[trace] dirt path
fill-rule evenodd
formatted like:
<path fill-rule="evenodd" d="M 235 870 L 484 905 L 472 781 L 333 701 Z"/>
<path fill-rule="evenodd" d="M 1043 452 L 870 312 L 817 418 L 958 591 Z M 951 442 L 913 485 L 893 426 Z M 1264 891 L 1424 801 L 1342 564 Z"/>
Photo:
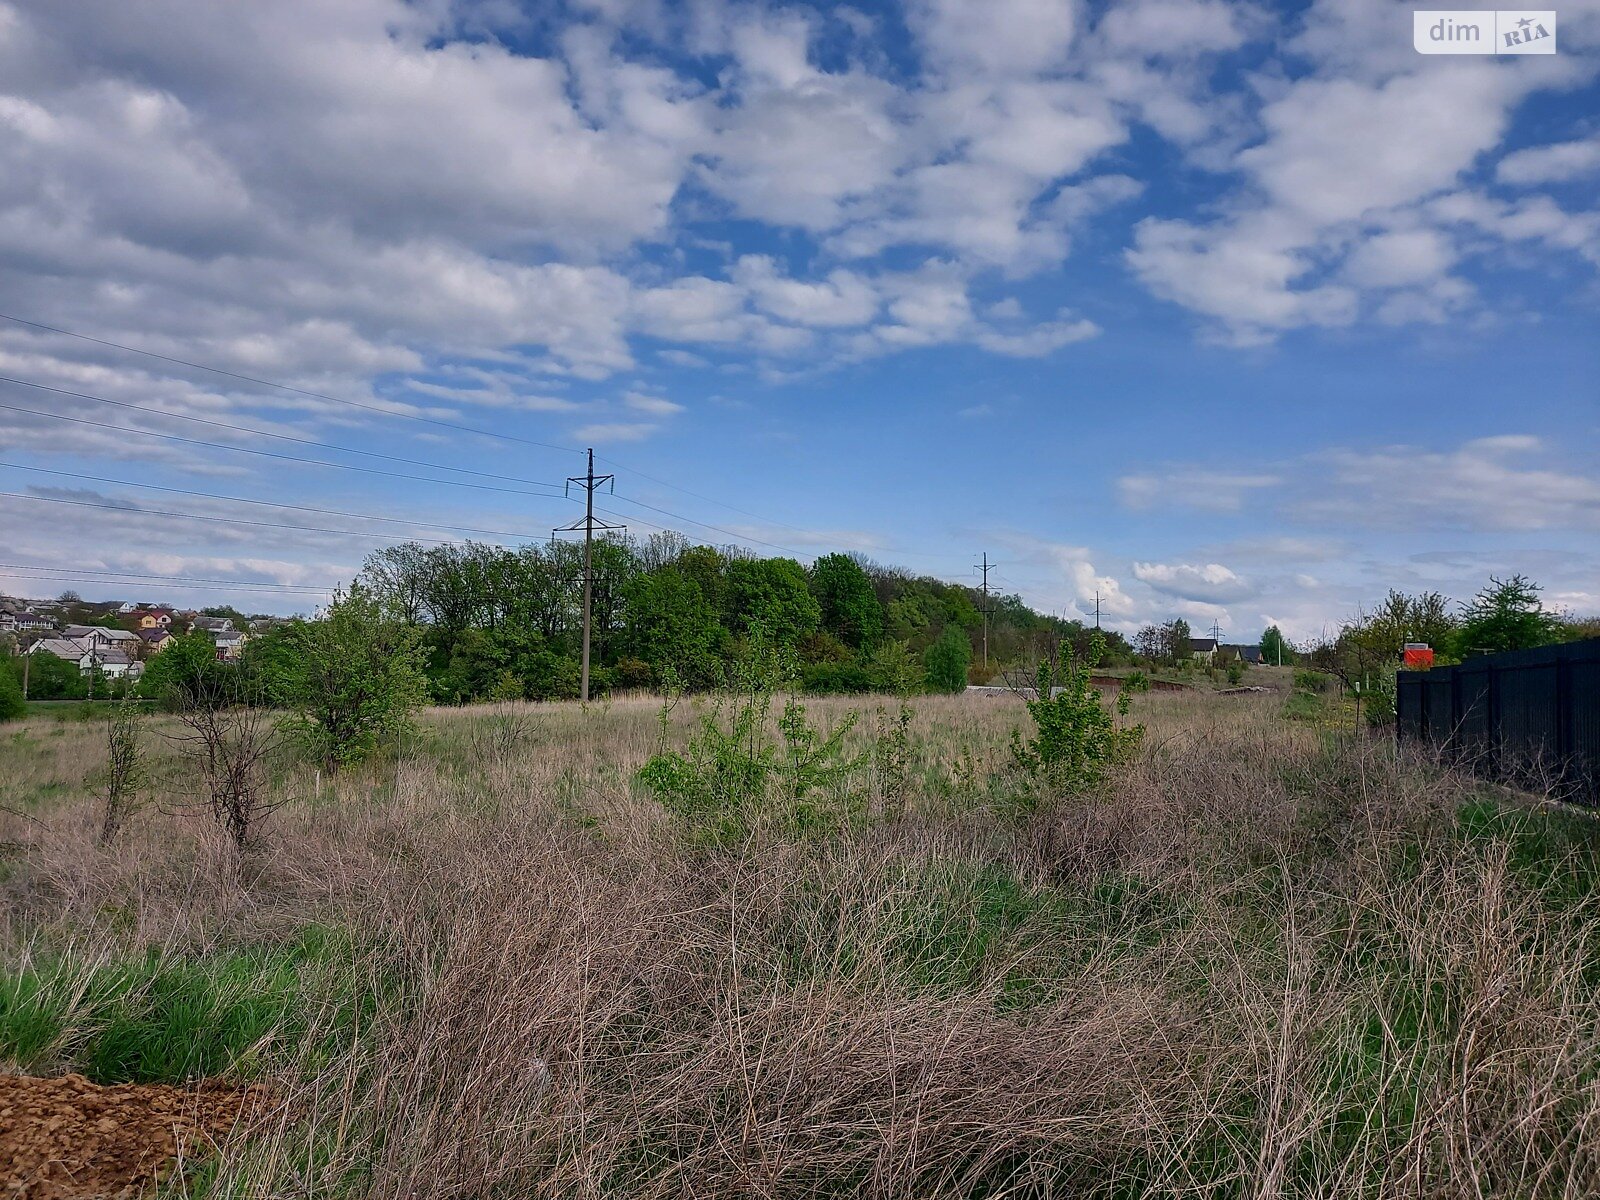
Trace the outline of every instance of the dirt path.
<path fill-rule="evenodd" d="M 86 1200 L 91 1197 L 134 1197 L 171 1173 L 178 1158 L 204 1157 L 214 1141 L 230 1131 L 240 1118 L 260 1110 L 266 1099 L 261 1089 L 207 1080 L 187 1087 L 131 1084 L 100 1087 L 79 1074 L 55 1079 L 0 1075 L 0 1197 L 34 1200 Z"/>

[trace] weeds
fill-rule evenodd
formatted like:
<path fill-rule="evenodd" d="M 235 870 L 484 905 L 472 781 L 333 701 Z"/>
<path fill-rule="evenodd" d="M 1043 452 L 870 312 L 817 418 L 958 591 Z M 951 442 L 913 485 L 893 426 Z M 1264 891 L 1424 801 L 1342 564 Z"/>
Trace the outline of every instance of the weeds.
<path fill-rule="evenodd" d="M 1114 767 L 1129 761 L 1144 734 L 1142 726 L 1118 727 L 1115 716 L 1128 714 L 1129 702 L 1125 695 L 1118 697 L 1115 715 L 1106 709 L 1089 675 L 1104 649 L 1098 636 L 1085 661 L 1061 666 L 1046 659 L 1037 670 L 1034 697 L 1025 701 L 1028 712 L 1035 722 L 1036 732 L 1025 744 L 1019 731 L 1012 734 L 1013 759 L 1022 770 L 1055 792 L 1077 792 L 1103 784 Z"/>
<path fill-rule="evenodd" d="M 107 761 L 102 799 L 104 804 L 100 838 L 101 845 L 107 845 L 117 837 L 124 823 L 135 809 L 140 791 L 144 784 L 146 771 L 139 742 L 140 716 L 134 702 L 124 700 L 107 719 Z"/>

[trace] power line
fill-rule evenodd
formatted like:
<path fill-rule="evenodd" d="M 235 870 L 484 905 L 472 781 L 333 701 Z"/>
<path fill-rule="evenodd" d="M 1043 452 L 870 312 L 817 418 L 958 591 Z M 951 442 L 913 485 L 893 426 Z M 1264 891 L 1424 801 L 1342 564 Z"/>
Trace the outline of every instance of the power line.
<path fill-rule="evenodd" d="M 443 539 L 389 534 L 376 531 L 362 531 L 289 524 L 138 507 L 38 495 L 0 491 L 0 497 L 112 511 L 128 515 L 159 516 L 300 532 L 317 532 L 359 538 L 370 537 L 402 542 L 413 541 L 440 545 L 455 544 L 460 539 Z"/>
<path fill-rule="evenodd" d="M 433 529 L 527 539 L 532 540 L 536 535 L 530 533 L 459 526 L 314 507 L 216 494 L 190 489 L 130 481 L 87 474 L 0 461 L 0 467 L 54 475 L 75 479 L 251 505 Z"/>
<path fill-rule="evenodd" d="M 0 382 L 13 384 L 144 413 L 166 419 L 186 421 L 245 434 L 433 469 L 554 489 L 559 485 L 552 482 L 482 471 L 353 447 L 220 421 L 215 419 L 175 412 L 1 375 Z M 221 444 L 182 439 L 196 444 L 255 453 L 267 453 Z M 176 436 L 114 426 L 105 426 L 123 431 L 163 437 Z M 63 414 L 39 413 L 32 409 L 17 408 L 13 411 L 59 417 Z M 339 466 L 318 460 L 299 460 Z"/>
<path fill-rule="evenodd" d="M 323 401 L 482 436 L 569 453 L 580 453 L 576 449 L 495 431 L 400 411 L 247 375 L 225 369 L 150 351 L 0 312 L 0 319 L 48 332 L 218 375 Z"/>
<path fill-rule="evenodd" d="M 696 520 L 622 495 L 615 495 L 617 500 L 706 529 L 731 537 L 793 554 L 799 554 L 805 552 L 737 532 L 723 527 Z"/>
<path fill-rule="evenodd" d="M 0 317 L 21 325 L 272 388 L 403 419 L 415 420 L 459 431 L 570 453 L 580 452 L 572 448 L 472 426 L 429 418 L 266 380 L 33 321 L 1 312 Z M 181 420 L 189 420 L 251 434 L 313 445 L 439 469 L 494 478 L 502 476 L 346 447 L 180 414 L 1 376 L 0 380 Z M 595 456 L 648 481 L 748 517 L 797 532 L 808 533 L 804 528 L 753 513 L 632 468 L 603 456 Z M 795 553 L 800 551 L 623 497 L 618 498 L 662 514 L 748 542 Z M 852 545 L 859 551 L 892 553 L 910 557 L 949 558 L 948 552 L 922 552 L 866 544 L 857 539 L 840 538 L 841 544 Z M 518 480 L 540 486 L 555 486 L 544 481 Z"/>
<path fill-rule="evenodd" d="M 74 579 L 79 576 L 114 577 L 116 581 L 131 579 L 169 583 L 227 586 L 241 588 L 326 594 L 336 586 L 298 585 L 267 582 L 252 583 L 246 581 L 187 576 L 150 574 L 127 571 L 100 570 L 78 567 L 51 567 L 26 564 L 0 563 L 0 571 L 70 577 Z M 78 580 L 82 582 L 100 582 L 100 580 Z"/>
<path fill-rule="evenodd" d="M 989 574 L 993 564 L 989 564 L 986 551 L 984 551 L 981 564 L 975 565 L 975 569 L 982 569 L 982 582 L 981 589 L 984 597 L 982 608 L 983 636 L 983 664 L 986 669 L 989 663 L 988 644 L 988 632 L 990 607 L 989 602 Z"/>
<path fill-rule="evenodd" d="M 541 498 L 559 498 L 559 493 L 534 492 L 527 489 L 503 487 L 460 480 L 440 479 L 351 464 L 284 454 L 255 448 L 236 446 L 152 431 L 135 429 L 63 414 L 47 412 L 0 403 L 0 409 L 100 428 L 124 434 L 128 434 L 270 458 L 278 460 L 418 482 L 508 494 L 535 496 Z"/>
<path fill-rule="evenodd" d="M 576 531 L 581 528 L 584 534 L 583 571 L 583 613 L 581 665 L 581 699 L 586 704 L 589 699 L 591 637 L 591 618 L 593 577 L 592 566 L 592 543 L 595 529 L 614 530 L 627 527 L 595 521 L 594 492 L 601 486 L 614 483 L 614 475 L 596 476 L 594 472 L 594 454 L 591 447 L 587 453 L 587 471 L 583 477 L 569 477 L 568 484 L 577 484 L 585 490 L 585 517 L 580 521 L 552 530 L 552 539 L 556 533 Z"/>
<path fill-rule="evenodd" d="M 620 470 L 680 493 L 765 523 L 808 535 L 813 531 L 748 511 L 682 487 L 660 478 L 638 470 L 609 457 L 597 455 L 597 460 L 609 463 Z M 856 552 L 868 553 L 896 554 L 904 557 L 946 559 L 954 556 L 949 552 L 915 551 L 893 546 L 868 545 L 857 539 L 840 538 L 840 544 L 847 545 L 854 542 Z M 800 551 L 741 535 L 657 507 L 654 511 L 706 528 L 795 553 Z M 644 507 L 652 507 L 635 500 L 628 500 Z"/>
<path fill-rule="evenodd" d="M 265 379 L 157 352 L 0 312 L 0 318 L 27 327 L 266 387 L 367 411 L 383 416 L 415 421 L 470 434 L 573 454 L 580 453 L 578 449 L 498 431 L 414 414 Z M 595 456 L 599 461 L 607 462 L 636 476 L 683 494 L 765 523 L 803 533 L 810 533 L 806 529 L 743 509 L 635 469 L 605 456 Z M 857 539 L 841 538 L 840 543 L 853 546 L 859 552 L 897 554 L 905 557 L 943 559 L 951 557 L 948 552 L 918 551 L 889 546 L 868 545 Z M 743 535 L 663 509 L 652 509 L 662 514 L 750 542 L 795 553 L 800 552 L 761 539 Z M 349 448 L 328 446 L 345 452 L 366 454 L 436 469 L 500 478 L 491 474 Z M 81 397 L 179 419 L 193 420 L 234 429 L 238 427 L 94 396 Z M 314 445 L 327 444 L 256 430 L 247 430 L 260 436 L 279 437 Z M 46 386 L 13 379 L 4 381 L 35 387 Z M 47 388 L 67 395 L 82 396 L 62 389 Z M 523 481 L 541 486 L 555 486 L 541 481 Z M 628 501 L 649 508 L 638 501 Z"/>

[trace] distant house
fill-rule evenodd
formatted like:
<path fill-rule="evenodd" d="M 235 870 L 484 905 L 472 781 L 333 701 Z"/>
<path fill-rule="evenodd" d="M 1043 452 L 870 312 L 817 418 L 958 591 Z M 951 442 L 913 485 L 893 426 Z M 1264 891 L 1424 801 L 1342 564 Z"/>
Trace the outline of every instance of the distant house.
<path fill-rule="evenodd" d="M 235 631 L 232 618 L 207 616 L 202 615 L 194 618 L 190 626 L 191 630 L 198 630 L 213 634 L 226 633 Z"/>
<path fill-rule="evenodd" d="M 15 633 L 47 631 L 54 629 L 54 621 L 45 615 L 21 608 L 0 608 L 0 632 Z"/>
<path fill-rule="evenodd" d="M 231 630 L 217 632 L 213 634 L 218 660 L 226 662 L 237 661 L 242 655 L 243 648 L 247 635 Z"/>
<path fill-rule="evenodd" d="M 106 649 L 114 648 L 130 653 L 139 643 L 139 636 L 135 633 L 124 629 L 68 624 L 62 632 L 64 638 L 87 643 Z"/>
<path fill-rule="evenodd" d="M 137 630 L 168 628 L 173 624 L 174 616 L 172 610 L 161 607 L 137 609 L 127 615 Z"/>
<path fill-rule="evenodd" d="M 1218 647 L 1218 642 L 1216 638 L 1191 637 L 1189 641 L 1190 653 L 1193 659 L 1208 663 L 1212 662 L 1216 655 Z"/>
<path fill-rule="evenodd" d="M 77 664 L 82 674 L 87 675 L 97 670 L 109 678 L 137 677 L 142 670 L 142 666 L 134 660 L 131 654 L 123 650 L 109 648 L 96 642 L 72 638 L 59 637 L 42 639 L 29 647 L 27 654 L 43 653 Z"/>
<path fill-rule="evenodd" d="M 1223 644 L 1218 647 L 1219 656 L 1230 659 L 1235 658 L 1252 665 L 1260 665 L 1263 659 L 1260 645 Z"/>
<path fill-rule="evenodd" d="M 174 640 L 174 635 L 167 629 L 158 627 L 151 629 L 141 629 L 136 636 L 146 649 L 146 653 L 158 653 Z"/>

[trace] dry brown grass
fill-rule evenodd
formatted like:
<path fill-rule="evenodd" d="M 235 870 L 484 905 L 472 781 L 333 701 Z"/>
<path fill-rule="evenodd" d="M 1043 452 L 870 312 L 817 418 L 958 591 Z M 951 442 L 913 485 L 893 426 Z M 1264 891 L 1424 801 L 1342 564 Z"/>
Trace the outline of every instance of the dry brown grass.
<path fill-rule="evenodd" d="M 430 1197 L 1582 1196 L 1600 1193 L 1600 962 L 1595 943 L 1596 840 L 1586 827 L 1530 811 L 1522 825 L 1483 818 L 1466 837 L 1457 810 L 1478 788 L 1426 764 L 1398 760 L 1386 742 L 1338 741 L 1278 718 L 1278 698 L 1150 695 L 1138 707 L 1150 730 L 1141 760 L 1105 795 L 1061 799 L 1022 819 L 986 807 L 986 777 L 1003 771 L 1016 702 L 962 697 L 918 699 L 913 802 L 904 815 L 802 837 L 775 824 L 728 852 L 691 847 L 631 779 L 656 746 L 656 707 L 647 701 L 435 711 L 399 754 L 330 783 L 291 765 L 274 784 L 287 803 L 243 865 L 185 799 L 179 774 L 109 850 L 96 847 L 97 815 L 81 786 L 98 730 L 33 721 L 0 746 L 9 804 L 30 816 L 0 816 L 0 839 L 10 840 L 3 937 L 13 966 L 71 945 L 83 963 L 158 946 L 192 957 L 280 938 L 314 921 L 353 932 L 340 986 L 264 1064 L 287 1103 L 278 1129 L 230 1149 L 212 1185 L 225 1195 Z M 810 706 L 828 724 L 872 703 L 829 699 Z M 680 740 L 694 714 L 687 704 L 673 717 Z"/>

